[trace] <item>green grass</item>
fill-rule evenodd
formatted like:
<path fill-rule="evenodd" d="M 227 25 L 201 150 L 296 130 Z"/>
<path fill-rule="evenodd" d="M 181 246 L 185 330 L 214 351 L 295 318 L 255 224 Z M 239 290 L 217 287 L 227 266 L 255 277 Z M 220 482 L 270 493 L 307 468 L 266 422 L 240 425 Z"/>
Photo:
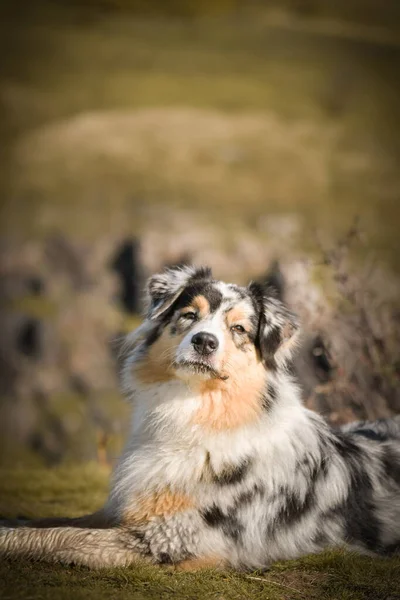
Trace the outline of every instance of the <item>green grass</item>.
<path fill-rule="evenodd" d="M 110 569 L 94 572 L 84 568 L 5 561 L 0 566 L 0 597 L 5 600 L 27 599 L 114 598 L 120 600 L 128 599 L 193 599 L 238 600 L 249 599 L 272 600 L 294 600 L 298 599 L 317 600 L 394 600 L 400 597 L 400 561 L 395 559 L 376 559 L 339 552 L 327 552 L 321 555 L 274 564 L 268 572 L 247 574 L 209 570 L 192 573 L 169 571 L 161 568 L 142 565 L 121 569 Z M 65 466 L 52 470 L 19 467 L 1 470 L 0 513 L 6 516 L 24 515 L 30 517 L 57 516 L 73 516 L 97 509 L 105 500 L 109 473 L 95 464 L 81 466 Z"/>

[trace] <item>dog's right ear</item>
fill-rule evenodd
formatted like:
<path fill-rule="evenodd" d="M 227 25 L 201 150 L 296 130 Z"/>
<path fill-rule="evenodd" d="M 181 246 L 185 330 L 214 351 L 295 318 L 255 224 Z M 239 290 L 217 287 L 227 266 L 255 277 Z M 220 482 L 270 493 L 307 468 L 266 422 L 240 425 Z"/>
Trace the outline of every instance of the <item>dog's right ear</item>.
<path fill-rule="evenodd" d="M 205 280 L 209 280 L 212 276 L 211 269 L 207 268 L 202 268 L 187 265 L 183 266 L 168 268 L 162 273 L 153 276 L 147 281 L 148 312 L 147 310 L 148 317 L 152 320 L 156 319 L 167 311 L 179 297 L 188 284 L 200 279 Z"/>

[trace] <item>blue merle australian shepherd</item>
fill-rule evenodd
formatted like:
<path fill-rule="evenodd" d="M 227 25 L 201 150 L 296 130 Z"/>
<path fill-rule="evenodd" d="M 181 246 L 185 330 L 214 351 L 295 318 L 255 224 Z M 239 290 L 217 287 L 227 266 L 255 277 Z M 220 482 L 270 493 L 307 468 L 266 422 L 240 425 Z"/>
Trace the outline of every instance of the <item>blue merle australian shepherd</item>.
<path fill-rule="evenodd" d="M 3 555 L 101 567 L 127 565 L 142 560 L 188 568 L 214 565 L 242 569 L 262 569 L 278 559 L 290 559 L 337 545 L 372 555 L 389 555 L 400 551 L 400 420 L 396 419 L 333 430 L 321 417 L 302 406 L 299 390 L 288 370 L 299 327 L 291 311 L 258 284 L 241 287 L 214 280 L 209 269 L 182 266 L 152 277 L 148 283 L 148 313 L 142 325 L 128 336 L 122 354 L 121 378 L 124 392 L 134 407 L 129 439 L 114 474 L 107 505 L 94 514 L 78 518 L 2 524 L 0 531 L 0 551 Z"/>

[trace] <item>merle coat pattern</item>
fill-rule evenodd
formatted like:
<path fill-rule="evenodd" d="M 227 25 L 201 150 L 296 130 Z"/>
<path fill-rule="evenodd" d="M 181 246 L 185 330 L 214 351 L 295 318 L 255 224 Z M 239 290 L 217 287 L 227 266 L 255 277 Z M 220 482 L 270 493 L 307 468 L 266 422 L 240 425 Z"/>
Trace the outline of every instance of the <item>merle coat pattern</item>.
<path fill-rule="evenodd" d="M 289 373 L 290 359 L 298 337 L 298 322 L 288 309 L 267 290 L 254 283 L 246 288 L 213 280 L 210 270 L 183 266 L 152 277 L 148 283 L 148 313 L 140 328 L 128 336 L 121 355 L 122 390 L 133 405 L 131 434 L 113 476 L 108 502 L 96 514 L 78 518 L 6 524 L 0 530 L 0 551 L 7 556 L 82 564 L 94 567 L 125 565 L 142 560 L 191 568 L 209 564 L 244 569 L 262 569 L 278 559 L 289 559 L 337 545 L 369 554 L 386 556 L 400 551 L 400 418 L 372 423 L 358 423 L 333 431 L 321 417 L 303 407 L 299 390 Z"/>

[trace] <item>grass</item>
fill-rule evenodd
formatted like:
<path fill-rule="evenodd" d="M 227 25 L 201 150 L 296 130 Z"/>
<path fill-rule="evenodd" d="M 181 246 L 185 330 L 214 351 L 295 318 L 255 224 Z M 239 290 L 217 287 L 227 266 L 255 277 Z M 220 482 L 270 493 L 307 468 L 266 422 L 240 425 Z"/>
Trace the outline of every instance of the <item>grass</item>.
<path fill-rule="evenodd" d="M 146 565 L 140 565 L 124 569 L 110 569 L 94 572 L 84 568 L 5 561 L 0 565 L 0 597 L 5 600 L 30 599 L 108 598 L 125 599 L 193 599 L 238 600 L 249 599 L 272 600 L 294 600 L 298 599 L 317 600 L 394 600 L 400 597 L 400 559 L 379 559 L 357 556 L 340 552 L 327 552 L 321 555 L 274 564 L 266 574 L 205 571 L 190 573 L 170 571 Z M 23 515 L 30 517 L 57 516 L 73 516 L 97 509 L 105 500 L 109 471 L 94 464 L 79 466 L 67 465 L 53 469 L 19 467 L 1 470 L 0 513 L 7 516 Z"/>

